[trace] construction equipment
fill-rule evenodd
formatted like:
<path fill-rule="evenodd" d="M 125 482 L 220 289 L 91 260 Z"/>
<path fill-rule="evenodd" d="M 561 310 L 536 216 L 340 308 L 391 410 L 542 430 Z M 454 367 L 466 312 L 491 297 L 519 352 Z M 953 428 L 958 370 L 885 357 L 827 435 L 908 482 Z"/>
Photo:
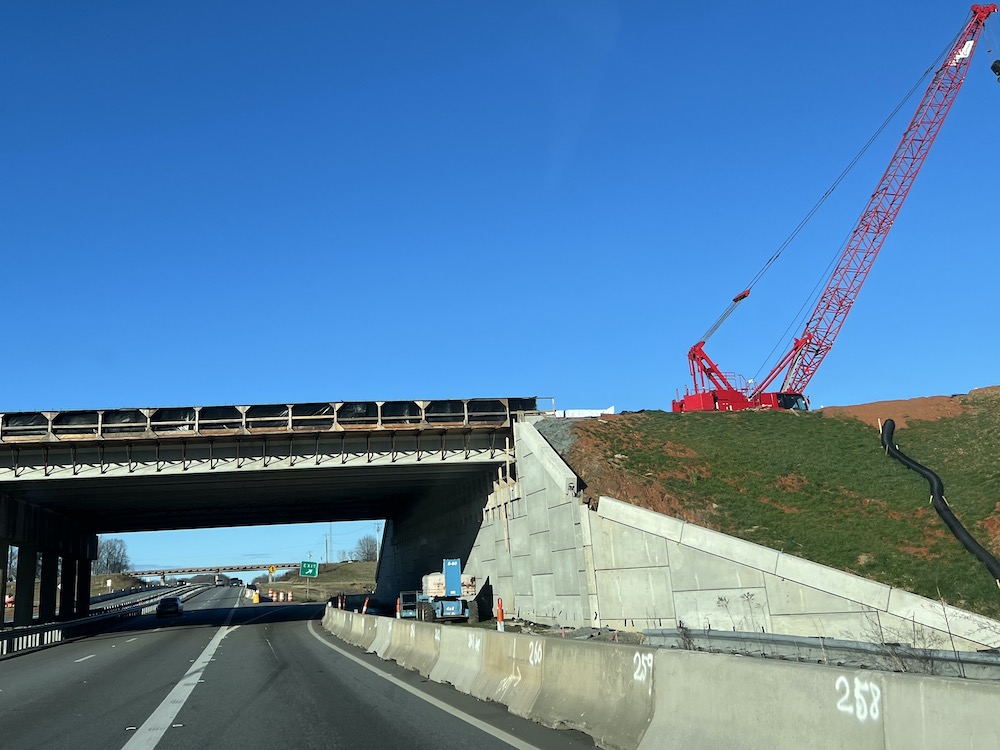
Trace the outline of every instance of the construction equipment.
<path fill-rule="evenodd" d="M 475 577 L 461 573 L 461 560 L 456 558 L 444 559 L 442 572 L 426 574 L 422 578 L 422 591 L 400 592 L 399 613 L 401 618 L 414 617 L 420 621 L 458 621 L 479 622 L 479 615 Z"/>
<path fill-rule="evenodd" d="M 971 16 L 933 77 L 882 178 L 861 215 L 802 333 L 766 377 L 755 384 L 735 374 L 722 372 L 704 351 L 705 342 L 750 293 L 749 288 L 734 297 L 728 309 L 689 351 L 687 358 L 695 389 L 672 401 L 672 410 L 676 412 L 723 410 L 731 411 L 755 408 L 808 409 L 804 391 L 832 346 L 965 79 L 974 49 L 987 18 L 998 9 L 996 4 L 971 6 Z M 781 388 L 774 393 L 766 390 L 785 371 Z M 994 64 L 994 71 L 1000 76 L 1000 65 Z"/>

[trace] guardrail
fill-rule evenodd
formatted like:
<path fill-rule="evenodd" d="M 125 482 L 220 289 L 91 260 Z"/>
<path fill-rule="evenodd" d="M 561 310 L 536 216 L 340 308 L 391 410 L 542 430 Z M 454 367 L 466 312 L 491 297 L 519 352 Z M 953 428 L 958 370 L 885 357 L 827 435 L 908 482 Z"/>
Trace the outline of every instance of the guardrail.
<path fill-rule="evenodd" d="M 388 430 L 457 427 L 507 427 L 522 413 L 538 413 L 539 397 L 434 400 L 326 402 L 299 404 L 182 407 L 3 413 L 0 417 L 0 442 L 11 443 L 179 438 L 264 434 L 384 429 Z"/>
<path fill-rule="evenodd" d="M 173 591 L 182 591 L 181 598 L 185 600 L 210 587 L 202 585 L 185 585 L 172 590 L 162 590 L 155 594 L 136 600 L 109 605 L 91 616 L 77 620 L 0 630 L 0 658 L 58 644 L 62 642 L 100 632 L 107 624 L 125 619 L 155 612 L 156 604 L 164 595 L 168 595 Z"/>
<path fill-rule="evenodd" d="M 875 669 L 1000 682 L 1000 654 L 993 650 L 976 652 L 917 647 L 902 643 L 868 643 L 823 637 L 792 636 L 769 633 L 735 632 L 716 630 L 692 630 L 686 629 L 656 629 L 643 631 L 645 643 L 655 646 L 712 653 L 726 654 L 865 669 Z"/>

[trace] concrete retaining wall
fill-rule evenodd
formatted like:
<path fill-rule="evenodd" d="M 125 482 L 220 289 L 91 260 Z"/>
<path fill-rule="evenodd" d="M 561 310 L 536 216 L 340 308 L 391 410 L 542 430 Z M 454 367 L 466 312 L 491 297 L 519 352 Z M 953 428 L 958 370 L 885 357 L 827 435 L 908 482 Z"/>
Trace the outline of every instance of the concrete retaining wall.
<path fill-rule="evenodd" d="M 494 485 L 482 515 L 481 524 L 465 568 L 481 581 L 490 580 L 494 599 L 502 599 L 507 617 L 520 617 L 541 623 L 574 626 L 590 625 L 593 620 L 592 588 L 588 576 L 589 523 L 585 519 L 586 509 L 578 500 L 577 477 L 534 427 L 520 422 L 514 425 L 517 462 L 517 482 Z"/>
<path fill-rule="evenodd" d="M 907 592 L 603 496 L 594 511 L 579 501 L 576 476 L 531 423 L 515 424 L 517 483 L 495 484 L 465 569 L 483 580 L 489 579 L 508 616 L 548 625 L 609 627 L 635 631 L 678 627 L 834 638 L 872 643 L 904 643 L 918 648 L 971 651 L 1000 646 L 1000 623 Z"/>
<path fill-rule="evenodd" d="M 1000 724 L 993 715 L 1000 702 L 1000 686 L 996 683 L 782 662 L 725 655 L 565 640 L 373 617 L 327 607 L 323 627 L 348 639 L 374 631 L 373 644 L 382 643 L 423 673 L 428 667 L 431 680 L 451 683 L 464 692 L 506 704 L 512 712 L 551 726 L 576 728 L 593 736 L 599 747 L 643 750 L 665 747 L 682 747 L 688 750 L 714 750 L 718 747 L 784 749 L 935 750 L 939 748 L 1000 748 Z"/>

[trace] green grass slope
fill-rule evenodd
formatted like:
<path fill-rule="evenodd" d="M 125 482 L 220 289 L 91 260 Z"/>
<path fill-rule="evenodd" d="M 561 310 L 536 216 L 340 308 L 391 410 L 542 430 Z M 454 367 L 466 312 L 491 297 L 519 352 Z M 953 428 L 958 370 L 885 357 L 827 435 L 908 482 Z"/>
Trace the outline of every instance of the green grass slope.
<path fill-rule="evenodd" d="M 604 494 L 690 520 L 741 538 L 990 616 L 1000 618 L 1000 590 L 985 569 L 956 541 L 929 504 L 928 482 L 883 453 L 877 428 L 853 418 L 816 413 L 763 412 L 675 414 L 651 411 L 623 415 L 606 421 L 586 420 L 576 424 L 574 444 L 565 452 L 568 462 L 586 483 L 589 496 Z M 946 496 L 960 520 L 987 549 L 1000 556 L 1000 389 L 984 389 L 961 397 L 961 414 L 928 421 L 911 420 L 894 434 L 899 449 L 938 473 L 944 482 Z"/>
<path fill-rule="evenodd" d="M 318 571 L 318 576 L 314 578 L 302 578 L 296 570 L 277 575 L 270 584 L 265 576 L 261 576 L 253 581 L 265 593 L 270 589 L 276 592 L 292 592 L 298 601 L 322 601 L 342 593 L 347 594 L 360 595 L 373 591 L 375 584 L 376 563 L 372 561 L 355 561 L 357 562 L 320 563 Z"/>

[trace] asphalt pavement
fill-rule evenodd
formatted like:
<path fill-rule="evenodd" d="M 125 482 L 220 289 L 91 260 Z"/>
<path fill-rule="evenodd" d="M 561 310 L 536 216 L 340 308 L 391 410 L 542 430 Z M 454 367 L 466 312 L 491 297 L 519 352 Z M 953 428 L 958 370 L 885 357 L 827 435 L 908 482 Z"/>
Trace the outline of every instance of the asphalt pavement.
<path fill-rule="evenodd" d="M 241 596 L 242 589 L 216 587 L 186 601 L 183 617 L 158 619 L 151 615 L 125 621 L 111 632 L 0 661 L 0 747 L 57 749 L 102 748 L 126 749 L 255 748 L 499 748 L 510 747 L 554 749 L 594 747 L 588 737 L 575 732 L 552 730 L 510 715 L 502 705 L 483 702 L 427 680 L 332 637 L 319 625 L 323 604 L 252 604 Z"/>

